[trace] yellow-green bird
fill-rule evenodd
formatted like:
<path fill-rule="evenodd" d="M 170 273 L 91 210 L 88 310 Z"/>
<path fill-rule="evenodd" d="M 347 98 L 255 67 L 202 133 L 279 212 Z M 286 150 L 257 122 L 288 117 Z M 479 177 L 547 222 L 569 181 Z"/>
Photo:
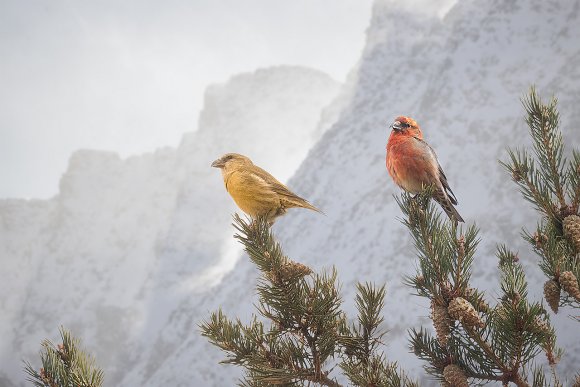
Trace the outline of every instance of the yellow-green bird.
<path fill-rule="evenodd" d="M 271 225 L 278 216 L 284 215 L 289 208 L 299 207 L 322 212 L 307 201 L 292 192 L 269 173 L 257 166 L 246 156 L 235 153 L 228 153 L 211 163 L 212 167 L 220 168 L 226 189 L 240 209 L 254 219 L 265 218 Z"/>

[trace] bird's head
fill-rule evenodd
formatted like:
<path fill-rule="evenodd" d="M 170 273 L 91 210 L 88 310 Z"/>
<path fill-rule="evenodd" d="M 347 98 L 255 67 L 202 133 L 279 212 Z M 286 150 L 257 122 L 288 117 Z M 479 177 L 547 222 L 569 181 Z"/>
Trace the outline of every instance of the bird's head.
<path fill-rule="evenodd" d="M 390 127 L 393 131 L 395 133 L 406 135 L 418 136 L 419 138 L 423 137 L 419 126 L 415 120 L 409 117 L 403 116 L 398 116 Z"/>
<path fill-rule="evenodd" d="M 253 165 L 252 161 L 247 157 L 243 155 L 235 153 L 227 153 L 218 159 L 214 161 L 211 165 L 211 167 L 219 168 L 223 170 L 227 170 L 240 165 Z"/>

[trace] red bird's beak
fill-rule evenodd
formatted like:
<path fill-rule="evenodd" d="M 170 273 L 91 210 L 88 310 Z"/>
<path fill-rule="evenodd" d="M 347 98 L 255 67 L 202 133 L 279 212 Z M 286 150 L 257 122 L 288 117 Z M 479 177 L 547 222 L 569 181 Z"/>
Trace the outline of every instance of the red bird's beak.
<path fill-rule="evenodd" d="M 400 131 L 404 128 L 403 127 L 399 121 L 395 121 L 390 127 L 394 130 L 396 131 Z"/>

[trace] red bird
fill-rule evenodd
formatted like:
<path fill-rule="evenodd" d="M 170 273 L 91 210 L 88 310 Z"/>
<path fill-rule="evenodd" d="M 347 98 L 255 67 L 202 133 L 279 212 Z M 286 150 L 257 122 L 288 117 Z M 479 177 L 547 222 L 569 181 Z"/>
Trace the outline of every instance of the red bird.
<path fill-rule="evenodd" d="M 425 142 L 419 125 L 411 118 L 399 115 L 391 126 L 392 130 L 386 148 L 386 164 L 388 172 L 396 184 L 406 191 L 414 194 L 418 193 L 425 187 L 432 185 L 435 190 L 433 194 L 434 200 L 438 202 L 449 217 L 456 222 L 465 222 L 453 205 L 457 205 L 457 200 L 448 183 L 445 175 L 438 161 L 434 150 Z"/>

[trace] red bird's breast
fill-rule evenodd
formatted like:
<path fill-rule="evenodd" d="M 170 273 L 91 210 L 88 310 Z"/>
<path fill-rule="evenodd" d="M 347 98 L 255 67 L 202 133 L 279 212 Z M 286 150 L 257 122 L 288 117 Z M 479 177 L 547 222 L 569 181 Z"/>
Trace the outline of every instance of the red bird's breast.
<path fill-rule="evenodd" d="M 434 157 L 425 144 L 412 136 L 401 134 L 403 133 L 391 132 L 387 146 L 386 166 L 389 174 L 396 184 L 408 192 L 415 193 L 420 192 L 424 186 L 432 184 L 437 175 L 436 162 L 434 163 Z"/>

